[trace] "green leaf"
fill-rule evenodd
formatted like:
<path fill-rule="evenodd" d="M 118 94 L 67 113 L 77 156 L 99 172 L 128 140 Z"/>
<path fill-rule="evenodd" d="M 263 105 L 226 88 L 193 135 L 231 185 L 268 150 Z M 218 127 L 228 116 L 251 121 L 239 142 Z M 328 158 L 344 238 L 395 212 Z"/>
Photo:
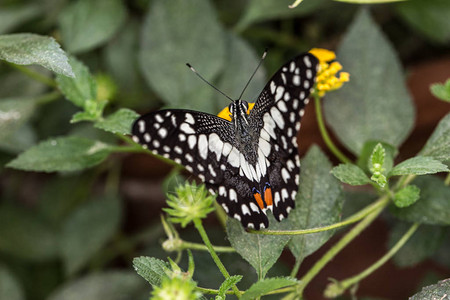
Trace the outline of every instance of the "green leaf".
<path fill-rule="evenodd" d="M 36 105 L 36 99 L 30 98 L 12 98 L 10 99 L 6 99 L 0 100 L 0 141 L 3 141 L 7 139 L 23 126 L 25 122 L 27 122 L 35 111 Z"/>
<path fill-rule="evenodd" d="M 243 38 L 231 33 L 225 34 L 227 50 L 226 53 L 226 60 L 227 64 L 225 69 L 219 79 L 217 85 L 220 90 L 225 92 L 232 98 L 236 99 L 240 95 L 245 84 L 253 73 L 261 58 L 262 52 L 257 54 Z M 267 80 L 266 74 L 263 64 L 258 70 L 243 96 L 242 99 L 246 99 L 250 102 L 255 102 L 256 99 L 250 97 L 257 97 L 264 87 Z M 215 104 L 216 112 L 221 110 L 229 105 L 229 100 L 218 93 L 216 93 L 212 100 Z"/>
<path fill-rule="evenodd" d="M 88 68 L 84 64 L 73 57 L 70 57 L 69 61 L 74 73 L 76 77 L 74 78 L 70 78 L 63 76 L 58 75 L 56 79 L 58 87 L 67 99 L 77 106 L 83 108 L 85 107 L 85 103 L 89 100 L 96 100 L 97 96 L 97 87 L 95 79 L 91 75 Z"/>
<path fill-rule="evenodd" d="M 450 7 L 447 0 L 429 0 L 425 1 L 419 0 L 409 0 L 398 4 L 396 7 L 398 14 L 414 29 L 415 29 L 432 41 L 444 44 L 450 41 L 450 21 L 448 17 L 450 14 Z"/>
<path fill-rule="evenodd" d="M 96 300 L 103 299 L 112 300 L 137 299 L 146 289 L 141 279 L 135 274 L 131 272 L 119 271 L 107 271 L 109 272 L 93 273 L 84 277 L 67 282 L 51 294 L 47 299 L 50 300 L 74 300 L 78 299 L 89 300 Z"/>
<path fill-rule="evenodd" d="M 337 59 L 343 66 L 343 70 L 350 73 L 350 81 L 338 90 L 327 94 L 324 104 L 324 110 L 327 121 L 341 142 L 346 146 L 356 155 L 360 154 L 365 142 L 373 140 L 382 141 L 397 147 L 405 140 L 412 128 L 414 120 L 414 110 L 410 96 L 406 87 L 400 63 L 392 46 L 371 18 L 367 10 L 362 9 L 355 18 L 337 51 Z"/>
<path fill-rule="evenodd" d="M 250 300 L 255 299 L 277 289 L 284 288 L 284 287 L 293 286 L 299 282 L 294 278 L 288 277 L 277 277 L 275 278 L 270 278 L 261 280 L 252 285 L 242 296 L 240 299 L 243 300 Z"/>
<path fill-rule="evenodd" d="M 422 156 L 417 156 L 406 160 L 400 163 L 393 168 L 389 174 L 389 176 L 405 175 L 412 174 L 419 175 L 432 174 L 440 172 L 444 172 L 449 171 L 446 165 L 442 164 L 441 162 L 430 157 Z"/>
<path fill-rule="evenodd" d="M 420 198 L 417 202 L 406 208 L 400 208 L 393 206 L 390 207 L 392 213 L 397 217 L 402 220 L 410 222 L 417 222 L 432 225 L 450 225 L 450 200 L 450 190 L 441 179 L 430 175 L 426 175 L 417 178 L 413 183 L 418 186 L 420 190 Z"/>
<path fill-rule="evenodd" d="M 112 38 L 125 21 L 127 12 L 123 2 L 119 0 L 98 0 L 94 1 L 86 0 L 78 0 L 66 6 L 59 19 L 61 34 L 65 47 L 72 53 L 77 53 L 86 52 L 102 45 Z"/>
<path fill-rule="evenodd" d="M 290 229 L 305 229 L 329 225 L 339 221 L 344 199 L 342 192 L 342 187 L 338 180 L 330 173 L 332 165 L 322 151 L 316 146 L 312 146 L 302 161 L 302 169 L 300 175 L 300 180 L 299 193 L 297 194 L 296 207 L 290 214 L 287 220 Z M 302 260 L 315 251 L 327 241 L 334 233 L 334 231 L 327 231 L 323 232 L 305 235 L 294 236 L 289 243 L 289 248 L 295 256 L 297 260 Z"/>
<path fill-rule="evenodd" d="M 393 146 L 387 143 L 379 141 L 369 141 L 364 143 L 363 147 L 358 157 L 357 165 L 365 171 L 370 171 L 369 169 L 371 156 L 373 152 L 375 147 L 379 144 L 384 148 L 385 152 L 384 163 L 384 167 L 387 171 L 392 169 L 394 158 L 398 155 L 398 150 Z"/>
<path fill-rule="evenodd" d="M 441 245 L 446 233 L 445 228 L 439 226 L 421 225 L 413 235 L 394 256 L 393 260 L 396 265 L 400 267 L 408 267 L 413 266 L 421 262 L 435 253 Z M 403 234 L 407 231 L 411 224 L 399 222 L 393 228 L 390 232 L 389 241 L 389 248 L 393 247 L 396 242 L 401 238 Z"/>
<path fill-rule="evenodd" d="M 224 300 L 226 297 L 226 293 L 232 286 L 236 284 L 241 280 L 243 276 L 241 275 L 235 275 L 227 278 L 221 285 L 219 289 L 219 291 L 215 299 L 218 300 Z"/>
<path fill-rule="evenodd" d="M 105 61 L 108 72 L 114 79 L 115 83 L 119 86 L 118 97 L 113 98 L 119 105 L 134 109 L 141 108 L 149 109 L 158 105 L 156 96 L 149 97 L 150 93 L 140 72 L 138 61 L 139 42 L 141 26 L 140 21 L 136 19 L 130 19 L 126 25 L 122 28 L 115 38 L 110 41 L 105 48 Z"/>
<path fill-rule="evenodd" d="M 36 143 L 37 137 L 33 127 L 28 123 L 20 127 L 16 130 L 11 132 L 12 134 L 8 136 L 4 139 L 0 140 L 0 149 L 8 153 L 16 155 L 21 152 L 22 152 L 31 147 Z"/>
<path fill-rule="evenodd" d="M 268 271 L 275 263 L 278 259 L 290 238 L 289 236 L 252 234 L 245 231 L 240 222 L 232 218 L 227 218 L 227 232 L 228 238 L 233 248 L 235 248 L 238 253 L 255 268 L 259 278 L 264 278 Z M 281 223 L 277 222 L 270 214 L 269 221 L 269 229 L 275 230 L 283 228 L 282 227 Z"/>
<path fill-rule="evenodd" d="M 43 10 L 39 4 L 30 4 L 25 5 L 3 6 L 0 12 L 0 34 L 4 34 L 13 29 L 19 25 L 24 23 L 42 14 Z"/>
<path fill-rule="evenodd" d="M 319 8 L 324 6 L 325 0 L 305 0 L 293 10 L 288 7 L 295 1 L 291 0 L 249 0 L 245 12 L 236 26 L 236 31 L 242 31 L 254 23 L 271 20 L 275 20 L 298 17 L 310 14 Z"/>
<path fill-rule="evenodd" d="M 141 68 L 148 83 L 170 107 L 187 108 L 215 113 L 215 103 L 209 100 L 215 92 L 190 71 L 185 65 L 188 61 L 203 77 L 211 81 L 216 77 L 225 65 L 225 37 L 223 29 L 218 22 L 216 13 L 208 0 L 156 0 L 151 3 L 142 29 L 141 48 L 139 59 Z"/>
<path fill-rule="evenodd" d="M 441 120 L 431 136 L 424 147 L 419 153 L 420 155 L 432 157 L 442 162 L 450 162 L 450 151 L 447 149 L 450 149 L 450 112 Z"/>
<path fill-rule="evenodd" d="M 22 209 L 4 205 L 0 207 L 0 251 L 9 255 L 20 258 L 27 261 L 38 262 L 48 261 L 56 258 L 57 252 L 57 236 L 51 226 L 42 220 L 35 214 L 29 211 Z"/>
<path fill-rule="evenodd" d="M 378 169 L 384 167 L 385 155 L 386 152 L 384 148 L 381 144 L 382 143 L 378 143 L 374 148 L 370 158 L 369 170 L 373 173 L 375 169 Z M 378 164 L 379 166 L 379 167 L 377 166 Z"/>
<path fill-rule="evenodd" d="M 393 201 L 396 206 L 401 208 L 410 206 L 411 205 L 415 203 L 420 197 L 420 190 L 417 186 L 413 185 L 409 185 L 396 192 L 394 196 Z"/>
<path fill-rule="evenodd" d="M 349 163 L 350 164 L 341 164 L 331 170 L 331 173 L 338 179 L 342 182 L 352 185 L 362 185 L 370 183 L 370 180 L 364 172 L 364 171 L 357 166 Z"/>
<path fill-rule="evenodd" d="M 134 111 L 126 108 L 122 108 L 117 111 L 106 118 L 99 121 L 95 123 L 94 127 L 110 132 L 114 133 L 118 133 L 123 135 L 130 134 L 132 123 L 140 116 Z"/>
<path fill-rule="evenodd" d="M 120 199 L 116 196 L 107 196 L 100 199 L 93 199 L 76 210 L 67 218 L 62 226 L 62 230 L 60 242 L 60 248 L 66 275 L 70 276 L 81 270 L 91 259 L 113 236 L 119 228 L 121 216 L 120 205 Z"/>
<path fill-rule="evenodd" d="M 68 62 L 68 58 L 57 42 L 51 37 L 27 33 L 21 33 L 17 34 L 0 35 L 0 58 L 9 62 L 20 65 L 28 65 L 35 64 L 40 65 L 58 74 L 61 74 L 65 76 L 74 77 L 74 74 Z"/>
<path fill-rule="evenodd" d="M 447 102 L 450 102 L 450 79 L 446 79 L 448 80 L 443 84 L 439 83 L 433 84 L 430 86 L 430 90 L 434 96 L 435 96 L 440 99 Z"/>
<path fill-rule="evenodd" d="M 133 259 L 133 266 L 136 272 L 141 276 L 153 286 L 160 286 L 161 282 L 164 278 L 168 278 L 168 275 L 166 274 L 166 270 L 169 269 L 169 264 L 159 259 L 151 257 L 146 257 L 142 256 Z"/>
<path fill-rule="evenodd" d="M 39 171 L 43 172 L 64 171 L 72 171 L 81 170 L 101 163 L 112 151 L 112 146 L 101 142 L 73 136 L 69 137 L 63 137 L 51 139 L 44 141 L 22 153 L 18 157 L 7 164 L 7 167 L 28 171 Z"/>
<path fill-rule="evenodd" d="M 369 160 L 369 169 L 372 173 L 372 175 L 370 179 L 374 181 L 380 185 L 382 187 L 384 187 L 387 182 L 386 175 L 385 177 L 386 171 L 386 170 L 384 166 L 386 152 L 384 148 L 381 144 L 382 143 L 378 143 L 373 150 Z"/>
<path fill-rule="evenodd" d="M 433 299 L 440 299 L 444 300 L 448 299 L 448 297 L 450 289 L 450 278 L 440 281 L 436 284 L 425 287 L 418 293 L 417 293 L 408 299 L 410 300 L 414 300 Z"/>
<path fill-rule="evenodd" d="M 17 279 L 12 272 L 11 272 L 2 264 L 0 264 L 0 299 L 17 300 L 25 300 L 25 294 L 22 287 L 20 283 Z"/>

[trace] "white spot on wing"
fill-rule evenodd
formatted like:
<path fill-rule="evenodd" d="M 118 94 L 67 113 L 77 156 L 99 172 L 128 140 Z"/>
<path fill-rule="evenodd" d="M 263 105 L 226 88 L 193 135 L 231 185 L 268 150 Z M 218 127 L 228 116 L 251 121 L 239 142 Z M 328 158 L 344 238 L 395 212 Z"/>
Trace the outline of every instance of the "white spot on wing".
<path fill-rule="evenodd" d="M 290 178 L 290 175 L 288 171 L 284 168 L 282 168 L 281 173 L 283 179 L 286 184 Z"/>
<path fill-rule="evenodd" d="M 259 211 L 258 207 L 255 203 L 251 202 L 250 201 L 249 205 L 252 211 L 259 213 Z"/>
<path fill-rule="evenodd" d="M 196 132 L 186 123 L 182 123 L 180 127 L 181 128 L 179 129 L 187 134 L 193 134 Z"/>
<path fill-rule="evenodd" d="M 160 123 L 161 123 L 165 120 L 164 119 L 161 115 L 157 114 L 155 116 L 156 121 Z"/>
<path fill-rule="evenodd" d="M 294 75 L 293 78 L 293 83 L 294 85 L 299 86 L 301 81 L 300 80 L 300 76 L 298 75 Z"/>
<path fill-rule="evenodd" d="M 193 125 L 195 122 L 195 121 L 193 117 L 190 113 L 186 113 L 185 116 L 185 122 Z"/>
<path fill-rule="evenodd" d="M 242 204 L 241 207 L 242 213 L 245 217 L 246 214 L 251 215 L 250 211 L 249 210 L 249 209 L 246 204 Z"/>
<path fill-rule="evenodd" d="M 208 143 L 207 138 L 205 134 L 201 134 L 198 139 L 198 150 L 200 155 L 203 159 L 207 159 L 208 149 Z"/>
<path fill-rule="evenodd" d="M 283 96 L 285 89 L 283 86 L 278 86 L 276 90 L 275 101 L 276 101 L 280 100 Z"/>
<path fill-rule="evenodd" d="M 286 105 L 284 101 L 278 101 L 277 104 L 278 109 L 282 112 L 287 112 L 287 110 L 288 110 Z"/>
<path fill-rule="evenodd" d="M 190 135 L 188 138 L 188 145 L 190 149 L 193 149 L 195 147 L 197 140 L 196 136 L 194 135 Z"/>
<path fill-rule="evenodd" d="M 279 110 L 275 107 L 272 107 L 270 111 L 271 115 L 273 119 L 276 123 L 279 128 L 282 129 L 283 129 L 285 124 L 284 125 L 284 120 L 282 115 Z"/>
<path fill-rule="evenodd" d="M 229 191 L 229 199 L 232 201 L 236 202 L 238 201 L 236 192 L 235 190 L 231 188 Z"/>
<path fill-rule="evenodd" d="M 311 67 L 311 62 L 308 56 L 305 56 L 303 60 L 304 60 L 305 65 L 309 68 Z"/>
<path fill-rule="evenodd" d="M 272 94 L 275 94 L 276 86 L 274 81 L 271 81 L 270 85 L 270 89 Z"/>
<path fill-rule="evenodd" d="M 237 148 L 233 147 L 229 155 L 228 156 L 228 160 L 227 158 L 228 163 L 234 167 L 239 167 L 239 150 L 238 152 Z"/>
<path fill-rule="evenodd" d="M 160 128 L 158 132 L 158 134 L 162 137 L 160 138 L 165 138 L 167 136 L 167 132 L 168 133 L 166 128 Z"/>
<path fill-rule="evenodd" d="M 141 120 L 138 122 L 139 132 L 143 133 L 145 130 L 145 122 L 142 120 Z"/>

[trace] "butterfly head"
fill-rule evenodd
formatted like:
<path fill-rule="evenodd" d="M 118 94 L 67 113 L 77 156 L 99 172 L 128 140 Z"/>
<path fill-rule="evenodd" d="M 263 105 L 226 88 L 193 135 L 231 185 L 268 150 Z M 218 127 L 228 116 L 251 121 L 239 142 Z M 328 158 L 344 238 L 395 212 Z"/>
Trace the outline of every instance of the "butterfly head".
<path fill-rule="evenodd" d="M 229 117 L 230 115 L 231 120 L 242 119 L 247 119 L 247 115 L 250 113 L 251 107 L 250 107 L 248 102 L 244 100 L 235 100 L 228 105 Z"/>

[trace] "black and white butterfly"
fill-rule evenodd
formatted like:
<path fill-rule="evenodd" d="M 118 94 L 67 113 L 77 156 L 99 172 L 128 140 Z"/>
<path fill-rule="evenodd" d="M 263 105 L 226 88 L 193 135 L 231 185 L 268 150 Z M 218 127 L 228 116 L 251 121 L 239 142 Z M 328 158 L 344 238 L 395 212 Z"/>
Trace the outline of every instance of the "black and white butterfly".
<path fill-rule="evenodd" d="M 295 200 L 299 183 L 300 163 L 297 146 L 297 134 L 300 128 L 300 120 L 304 113 L 304 107 L 308 102 L 308 97 L 314 85 L 318 64 L 317 58 L 308 52 L 294 58 L 281 67 L 267 83 L 248 115 L 248 102 L 239 99 L 232 102 L 229 107 L 231 121 L 206 113 L 195 111 L 170 109 L 150 113 L 142 116 L 135 121 L 132 127 L 133 140 L 155 153 L 171 159 L 180 164 L 203 181 L 209 191 L 217 196 L 217 200 L 229 216 L 239 220 L 244 227 L 257 229 L 269 227 L 266 212 L 269 208 L 278 222 L 287 217 L 291 209 L 295 207 Z"/>

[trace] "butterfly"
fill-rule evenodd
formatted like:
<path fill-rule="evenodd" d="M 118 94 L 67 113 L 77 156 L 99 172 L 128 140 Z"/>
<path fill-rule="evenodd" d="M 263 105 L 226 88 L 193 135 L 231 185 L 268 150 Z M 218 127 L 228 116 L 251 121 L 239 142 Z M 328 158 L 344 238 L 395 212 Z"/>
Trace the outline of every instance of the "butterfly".
<path fill-rule="evenodd" d="M 132 127 L 132 138 L 137 143 L 157 154 L 175 161 L 203 181 L 210 192 L 216 195 L 216 199 L 230 217 L 239 220 L 244 227 L 256 229 L 267 228 L 269 224 L 266 210 L 271 210 L 277 222 L 283 220 L 294 207 L 299 184 L 300 162 L 298 151 L 297 134 L 301 126 L 300 121 L 310 93 L 314 85 L 317 71 L 319 66 L 317 57 L 309 53 L 302 53 L 284 64 L 270 79 L 255 102 L 254 107 L 248 113 L 249 103 L 240 99 L 232 101 L 228 108 L 230 113 L 231 121 L 207 113 L 189 110 L 174 109 L 162 110 L 143 115 L 136 120 Z"/>

